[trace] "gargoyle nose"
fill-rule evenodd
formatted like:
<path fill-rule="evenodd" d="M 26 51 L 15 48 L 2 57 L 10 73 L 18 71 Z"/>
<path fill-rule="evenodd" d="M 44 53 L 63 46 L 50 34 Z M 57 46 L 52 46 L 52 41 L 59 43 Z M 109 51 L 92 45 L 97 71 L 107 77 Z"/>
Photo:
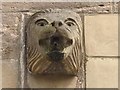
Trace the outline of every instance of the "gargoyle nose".
<path fill-rule="evenodd" d="M 60 21 L 54 21 L 50 24 L 52 24 L 52 26 L 57 27 L 59 27 L 63 25 L 64 24 Z"/>

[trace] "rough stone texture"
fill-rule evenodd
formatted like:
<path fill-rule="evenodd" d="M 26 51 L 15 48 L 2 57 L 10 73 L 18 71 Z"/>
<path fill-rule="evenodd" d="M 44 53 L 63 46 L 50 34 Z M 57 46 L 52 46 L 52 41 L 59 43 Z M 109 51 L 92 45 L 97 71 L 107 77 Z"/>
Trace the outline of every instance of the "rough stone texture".
<path fill-rule="evenodd" d="M 2 61 L 2 88 L 17 88 L 18 86 L 18 81 L 19 83 L 18 78 L 18 74 L 19 76 L 18 71 L 18 62 L 12 59 L 9 61 Z"/>
<path fill-rule="evenodd" d="M 20 15 L 16 14 L 12 14 L 11 13 L 7 14 L 2 14 L 2 27 L 3 25 L 1 33 L 2 35 L 2 47 L 3 45 L 2 50 L 2 59 L 18 59 L 19 57 L 19 38 L 20 34 L 18 28 L 19 23 L 20 25 Z"/>
<path fill-rule="evenodd" d="M 3 10 L 9 11 L 8 10 L 10 11 L 15 10 L 24 10 L 29 9 L 27 10 L 32 9 L 40 9 L 55 8 L 62 8 L 60 9 L 65 8 L 74 8 L 89 7 L 101 6 L 110 5 L 112 1 L 113 0 L 109 0 L 109 2 L 93 2 L 95 3 L 89 2 L 3 2 L 2 5 Z"/>
<path fill-rule="evenodd" d="M 76 84 L 78 84 L 77 81 L 77 77 L 73 76 L 70 75 L 74 75 L 70 73 L 69 74 L 70 70 L 68 70 L 69 71 L 67 74 L 67 71 L 65 72 L 61 72 L 63 71 L 59 72 L 63 74 L 63 73 L 67 75 L 68 74 L 68 76 L 64 76 L 64 75 L 62 76 L 60 75 L 56 77 L 55 75 L 53 76 L 54 75 L 50 76 L 52 75 L 48 76 L 50 75 L 43 77 L 45 76 L 38 75 L 37 77 L 35 76 L 29 75 L 28 78 L 28 84 L 30 88 L 34 87 L 35 88 L 76 88 Z M 65 13 L 65 12 L 64 10 L 63 13 L 64 17 L 62 17 L 62 20 L 61 17 L 62 16 L 56 18 L 52 18 L 51 16 L 56 17 L 57 14 L 57 16 L 62 14 L 57 13 L 56 15 L 56 13 L 48 14 L 45 14 L 50 16 L 48 17 L 42 17 L 45 18 L 50 22 L 53 22 L 53 20 L 57 20 L 61 19 L 59 20 L 65 21 L 63 20 L 67 18 L 66 17 L 69 18 L 67 17 L 71 17 L 72 15 L 73 19 L 74 18 L 73 14 L 77 16 L 76 17 L 78 16 L 72 12 L 71 15 L 71 16 L 70 15 L 66 15 L 68 16 L 65 15 L 69 13 Z M 60 70 L 56 72 L 51 70 L 50 72 L 48 68 L 48 72 L 48 73 L 46 71 L 46 74 L 51 73 L 55 73 L 54 72 L 56 73 L 60 71 Z M 59 67 L 57 66 L 54 67 L 53 65 L 53 70 L 57 68 L 57 71 Z M 50 68 L 48 63 L 48 66 L 47 64 L 47 63 L 45 63 L 46 67 Z M 44 72 L 38 71 L 40 75 L 41 74 Z M 27 39 L 28 41 L 29 42 L 30 37 L 28 37 L 29 39 Z M 43 67 L 39 69 L 41 69 L 45 67 L 45 66 L 41 66 Z M 74 59 L 77 60 L 75 57 L 73 57 Z M 81 23 L 82 24 L 81 22 L 77 22 L 77 23 Z M 40 62 L 38 68 L 40 65 L 41 67 L 40 63 L 41 64 Z M 62 11 L 58 11 L 61 13 Z M 36 29 L 32 29 L 30 30 L 34 30 Z M 85 77 L 81 75 L 83 78 Z M 33 70 L 32 73 L 34 74 Z M 71 28 L 70 28 L 71 30 L 73 29 Z M 30 34 L 28 33 L 27 33 L 28 35 Z M 38 33 L 34 34 L 37 35 L 37 34 Z M 34 44 L 33 41 L 32 44 Z M 41 58 L 37 59 L 40 60 L 40 59 Z M 45 59 L 42 60 L 45 61 Z M 29 67 L 28 70 L 30 70 Z M 65 68 L 61 69 L 64 70 L 64 69 Z M 50 21 L 48 20 L 51 19 Z M 76 18 L 75 20 L 77 21 Z M 41 53 L 40 51 L 39 54 Z M 43 34 L 45 34 L 44 32 Z M 32 41 L 31 39 L 30 41 Z M 70 67 L 72 67 L 71 65 Z M 53 28 L 54 30 L 54 27 Z M 77 56 L 77 53 L 76 54 Z M 71 56 L 72 58 L 72 55 Z M 74 64 L 74 61 L 73 62 Z M 67 63 L 66 64 L 67 66 Z M 84 83 L 83 84 L 84 86 Z"/>
<path fill-rule="evenodd" d="M 113 0 L 113 2 L 120 2 L 120 0 Z"/>
<path fill-rule="evenodd" d="M 87 82 L 86 80 L 87 84 L 87 88 L 118 88 L 118 59 L 106 58 L 88 58 L 87 68 L 86 66 L 87 72 L 86 71 L 87 78 L 86 76 Z"/>
<path fill-rule="evenodd" d="M 2 87 L 2 63 L 0 59 L 0 90 Z"/>
<path fill-rule="evenodd" d="M 2 48 L 2 63 L 0 63 L 2 67 L 2 72 L 3 74 L 1 79 L 0 77 L 0 81 L 2 81 L 2 87 L 18 87 L 18 75 L 19 77 L 18 70 L 18 62 L 17 62 L 19 58 L 19 43 L 18 45 L 20 35 L 18 27 L 21 22 L 20 20 L 21 16 L 21 13 L 25 13 L 29 11 L 34 11 L 38 10 L 51 8 L 70 9 L 74 9 L 81 14 L 83 14 L 86 16 L 89 12 L 89 15 L 94 14 L 94 16 L 89 16 L 90 19 L 90 17 L 94 17 L 96 18 L 100 16 L 95 14 L 107 13 L 106 14 L 107 19 L 111 13 L 117 13 L 118 8 L 120 5 L 116 5 L 119 3 L 114 3 L 110 1 L 114 1 L 113 0 L 109 0 L 110 2 L 108 3 L 94 3 L 90 2 L 84 3 L 67 3 L 69 2 L 63 3 L 57 3 L 53 2 L 49 3 L 43 3 L 33 2 L 29 3 L 23 2 L 10 2 L 12 3 L 4 2 L 2 4 L 2 20 L 3 18 L 2 22 L 3 28 L 4 29 L 0 30 L 0 34 L 2 35 L 2 46 L 4 47 L 0 47 L 1 50 Z M 101 87 L 99 88 L 106 87 L 117 87 L 117 83 L 116 80 L 118 80 L 117 71 L 117 61 L 118 60 L 109 58 L 101 60 L 100 58 L 91 58 L 93 59 L 88 59 L 87 68 L 87 87 Z M 59 77 L 57 79 L 53 76 L 42 76 L 41 78 L 30 76 L 32 75 L 28 75 L 28 83 L 30 87 L 56 87 L 74 87 L 76 84 L 76 77 Z M 91 55 L 101 55 L 101 53 L 99 51 L 103 50 L 102 55 L 105 55 L 103 54 L 104 50 L 106 53 L 104 54 L 110 56 L 116 55 L 115 52 L 115 46 L 112 46 L 112 43 L 110 44 L 111 48 L 110 47 L 106 48 L 107 46 L 102 47 L 100 42 L 105 43 L 107 42 L 103 40 L 110 40 L 112 37 L 111 38 L 111 33 L 114 33 L 113 38 L 117 32 L 118 31 L 114 32 L 110 29 L 111 32 L 107 32 L 105 29 L 106 34 L 103 35 L 95 35 L 95 38 L 91 37 L 91 36 L 88 38 L 92 38 L 87 41 L 88 44 L 85 46 L 90 47 L 91 41 L 89 40 L 95 40 L 94 43 L 98 45 L 97 48 L 99 48 L 99 49 L 95 51 L 96 47 L 92 47 L 91 51 L 94 53 L 92 53 L 89 51 Z M 92 34 L 93 37 L 93 35 L 94 32 L 100 34 L 102 31 L 98 29 L 97 32 L 92 30 L 92 32 L 87 31 L 89 32 L 86 34 Z M 94 26 L 98 27 L 96 23 L 96 21 L 94 25 Z M 109 36 L 110 36 L 110 38 L 106 38 L 106 35 Z M 107 23 L 103 23 L 102 21 L 103 24 L 108 25 Z M 111 53 L 110 50 L 110 49 L 113 49 Z M 103 39 L 100 39 L 101 37 L 102 36 Z M 97 40 L 102 40 L 100 41 L 95 41 Z M 59 81 L 57 81 L 58 79 L 59 78 Z M 0 9 L 1 11 L 1 6 Z M 103 20 L 105 19 L 100 19 Z M 111 22 L 113 21 L 108 21 Z M 114 42 L 115 38 L 113 41 Z M 1 44 L 1 40 L 0 42 Z M 1 72 L 0 74 L 1 76 Z M 112 79 L 112 83 L 111 81 Z"/>
<path fill-rule="evenodd" d="M 97 15 L 89 16 L 85 16 L 85 38 L 86 52 L 88 56 L 118 56 L 118 15 L 116 14 L 113 14 L 109 15 Z"/>
<path fill-rule="evenodd" d="M 3 2 L 2 4 L 3 12 L 11 11 L 16 12 L 14 11 L 19 11 L 26 12 L 32 10 L 36 10 L 47 9 L 51 8 L 55 9 L 53 8 L 66 9 L 64 8 L 69 9 L 81 9 L 77 12 L 86 13 L 92 13 L 90 14 L 95 13 L 110 13 L 112 12 L 112 8 L 113 4 L 112 5 L 112 0 L 107 0 L 110 2 L 73 2 L 75 3 L 71 2 Z"/>
<path fill-rule="evenodd" d="M 68 8 L 73 7 L 71 8 L 77 7 L 75 6 L 81 7 L 81 3 L 67 3 L 69 2 L 63 3 L 49 2 L 17 2 L 11 3 L 7 2 L 3 2 L 2 4 L 4 12 L 5 11 L 10 11 L 19 10 L 23 10 L 38 9 L 43 9 L 54 8 L 58 7 L 56 8 Z"/>
<path fill-rule="evenodd" d="M 28 79 L 29 77 L 28 82 L 29 87 L 36 88 L 75 88 L 76 86 L 77 77 L 73 76 L 65 76 L 57 75 L 59 76 L 51 75 L 46 75 L 36 76 L 28 75 Z"/>
<path fill-rule="evenodd" d="M 19 23 L 20 21 L 21 15 L 17 13 L 2 13 L 2 25 L 9 28 L 15 27 L 13 28 L 18 28 Z M 3 31 L 4 31 L 4 30 L 3 29 Z"/>
<path fill-rule="evenodd" d="M 116 4 L 116 7 L 119 15 L 120 13 L 120 1 L 117 6 Z"/>
<path fill-rule="evenodd" d="M 113 9 L 114 13 L 118 13 L 118 8 L 119 2 L 114 2 L 113 5 Z"/>
<path fill-rule="evenodd" d="M 18 39 L 19 35 L 18 34 L 19 31 L 18 30 L 19 19 L 20 15 L 10 13 L 8 14 L 2 14 L 2 30 L 0 32 L 2 36 L 2 60 L 1 64 L 2 70 L 2 88 L 14 88 L 16 87 L 17 89 L 18 85 L 18 64 L 19 54 L 18 45 L 19 47 L 18 41 L 19 43 Z"/>

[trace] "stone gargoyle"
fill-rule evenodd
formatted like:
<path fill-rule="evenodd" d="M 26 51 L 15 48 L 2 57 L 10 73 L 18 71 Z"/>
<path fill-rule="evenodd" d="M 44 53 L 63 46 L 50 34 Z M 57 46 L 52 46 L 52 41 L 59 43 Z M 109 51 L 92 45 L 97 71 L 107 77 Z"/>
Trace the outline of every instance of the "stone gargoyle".
<path fill-rule="evenodd" d="M 76 13 L 72 11 L 66 10 L 53 10 L 49 11 L 43 12 L 38 12 L 32 15 L 29 19 L 26 26 L 27 40 L 27 67 L 28 71 L 34 74 L 60 74 L 77 75 L 78 72 L 81 65 L 82 51 L 81 47 L 82 45 L 82 24 L 81 17 Z"/>

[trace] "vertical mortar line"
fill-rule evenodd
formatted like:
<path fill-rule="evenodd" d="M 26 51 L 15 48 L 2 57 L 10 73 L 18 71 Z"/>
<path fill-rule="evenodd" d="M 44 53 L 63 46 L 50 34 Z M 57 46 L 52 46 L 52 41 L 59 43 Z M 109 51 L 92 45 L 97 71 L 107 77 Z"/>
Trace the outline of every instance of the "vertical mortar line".
<path fill-rule="evenodd" d="M 27 77 L 26 72 L 26 64 L 25 60 L 26 56 L 25 53 L 26 55 L 25 51 L 25 47 L 26 49 L 25 44 L 25 24 L 24 26 L 25 22 L 25 17 L 22 13 L 21 23 L 20 27 L 20 31 L 21 37 L 20 36 L 21 50 L 20 55 L 19 68 L 20 78 L 19 76 L 20 81 L 19 84 L 19 88 L 21 88 L 21 90 L 25 90 L 23 89 L 25 88 L 27 83 L 26 82 Z"/>
<path fill-rule="evenodd" d="M 85 38 L 84 33 L 85 35 L 84 30 L 84 14 L 81 15 L 82 25 L 82 47 L 81 45 L 82 49 L 82 65 L 81 69 L 82 71 L 81 72 L 82 76 L 81 80 L 82 80 L 81 86 L 82 90 L 86 90 L 86 58 L 85 53 L 86 55 L 85 48 Z"/>
<path fill-rule="evenodd" d="M 83 34 L 82 32 L 83 38 L 83 52 L 84 50 L 83 55 L 84 53 L 83 57 L 84 63 L 83 61 L 84 65 L 84 87 L 86 90 L 86 53 L 85 40 L 85 30 L 84 26 L 85 22 L 84 24 L 85 16 L 85 14 L 83 14 L 83 16 L 82 20 L 83 18 L 82 23 L 83 27 L 82 25 L 83 29 Z"/>
<path fill-rule="evenodd" d="M 120 17 L 120 13 L 119 6 L 120 8 L 119 4 L 120 6 L 120 0 L 118 3 L 118 7 L 117 5 L 118 9 L 118 87 L 120 90 L 120 81 L 119 83 L 120 79 L 119 75 L 120 71 L 120 65 L 119 67 L 120 63 L 120 59 L 119 61 L 120 58 L 119 55 L 120 57 L 119 52 L 120 49 L 119 44 L 120 38 L 119 33 L 120 35 L 120 29 L 119 31 L 120 28 L 119 23 Z"/>

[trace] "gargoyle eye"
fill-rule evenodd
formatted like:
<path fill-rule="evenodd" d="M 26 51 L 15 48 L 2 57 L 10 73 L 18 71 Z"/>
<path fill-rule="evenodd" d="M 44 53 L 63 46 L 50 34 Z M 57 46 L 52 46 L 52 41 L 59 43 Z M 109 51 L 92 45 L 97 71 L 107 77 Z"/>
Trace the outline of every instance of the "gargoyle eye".
<path fill-rule="evenodd" d="M 69 27 L 73 26 L 77 25 L 76 24 L 75 20 L 71 18 L 67 18 L 65 21 L 65 22 Z"/>
<path fill-rule="evenodd" d="M 44 26 L 48 24 L 48 21 L 44 19 L 40 19 L 36 21 L 35 20 L 35 24 L 38 26 Z"/>
<path fill-rule="evenodd" d="M 74 26 L 76 24 L 72 23 L 74 22 L 68 21 L 65 23 L 69 26 Z"/>

